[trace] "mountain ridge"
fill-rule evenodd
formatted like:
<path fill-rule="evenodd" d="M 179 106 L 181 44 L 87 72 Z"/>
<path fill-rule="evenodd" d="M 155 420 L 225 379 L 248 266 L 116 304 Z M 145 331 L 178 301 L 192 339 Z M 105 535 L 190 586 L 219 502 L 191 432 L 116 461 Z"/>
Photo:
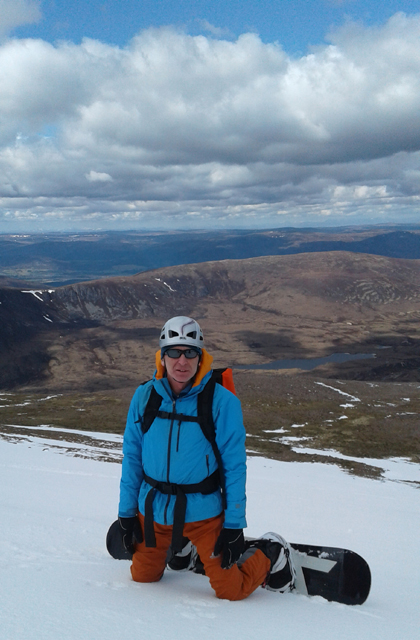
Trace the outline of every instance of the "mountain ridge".
<path fill-rule="evenodd" d="M 0 340 L 0 387 L 9 388 L 25 385 L 55 388 L 108 388 L 146 377 L 153 366 L 159 328 L 170 315 L 192 315 L 202 324 L 208 347 L 219 364 L 257 364 L 290 357 L 307 358 L 321 356 L 340 350 L 354 353 L 386 346 L 387 350 L 378 351 L 374 362 L 348 363 L 339 367 L 340 375 L 370 379 L 402 379 L 417 380 L 419 374 L 420 260 L 406 260 L 346 252 L 326 252 L 217 261 L 156 269 L 135 275 L 101 279 L 59 287 L 22 290 L 5 287 L 0 288 L 0 312 L 3 329 Z M 338 367 L 326 366 L 322 370 L 326 376 L 335 374 Z"/>

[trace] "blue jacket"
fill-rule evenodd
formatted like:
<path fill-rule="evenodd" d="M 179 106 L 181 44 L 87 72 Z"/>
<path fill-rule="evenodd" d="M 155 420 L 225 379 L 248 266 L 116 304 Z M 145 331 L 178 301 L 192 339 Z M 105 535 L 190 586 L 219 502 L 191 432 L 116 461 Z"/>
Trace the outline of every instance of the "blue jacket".
<path fill-rule="evenodd" d="M 163 398 L 160 409 L 164 411 L 197 416 L 197 396 L 211 376 L 212 358 L 204 349 L 199 368 L 192 387 L 186 389 L 178 397 L 174 396 L 160 364 L 160 351 L 156 355 L 157 369 L 153 379 L 137 389 L 130 404 L 123 444 L 123 457 L 120 493 L 119 517 L 132 517 L 139 511 L 144 515 L 145 498 L 151 487 L 144 479 L 144 474 L 158 481 L 180 484 L 191 484 L 200 482 L 217 469 L 217 463 L 211 444 L 204 436 L 198 423 L 190 422 L 172 423 L 170 419 L 157 417 L 146 434 L 142 433 L 141 422 L 152 385 Z M 213 416 L 216 432 L 216 442 L 223 462 L 226 490 L 226 504 L 224 526 L 228 528 L 242 528 L 246 527 L 245 510 L 246 457 L 245 442 L 245 433 L 240 402 L 235 395 L 220 385 L 216 385 L 213 403 Z M 194 522 L 217 516 L 223 511 L 220 489 L 206 496 L 200 493 L 187 494 L 186 522 Z M 154 520 L 161 524 L 173 524 L 175 496 L 162 494 L 156 490 L 153 505 Z"/>

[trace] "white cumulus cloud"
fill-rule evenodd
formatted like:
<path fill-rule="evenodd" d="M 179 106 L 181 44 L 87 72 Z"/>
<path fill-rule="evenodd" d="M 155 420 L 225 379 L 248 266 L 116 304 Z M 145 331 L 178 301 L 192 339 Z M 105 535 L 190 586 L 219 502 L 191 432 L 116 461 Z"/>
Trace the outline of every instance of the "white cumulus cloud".
<path fill-rule="evenodd" d="M 108 174 L 103 172 L 97 172 L 92 170 L 87 174 L 86 175 L 86 179 L 91 182 L 111 182 L 113 181 L 112 177 Z"/>
<path fill-rule="evenodd" d="M 26 218 L 48 219 L 48 224 L 92 224 L 130 226 L 137 220 L 151 227 L 220 224 L 232 226 L 366 222 L 417 220 L 420 192 L 420 15 L 397 14 L 382 27 L 369 28 L 351 24 L 331 34 L 331 43 L 299 58 L 290 58 L 277 44 L 265 44 L 254 34 L 244 34 L 235 41 L 190 36 L 169 28 L 144 30 L 124 49 L 91 40 L 52 45 L 40 40 L 9 40 L 0 47 L 0 221 Z"/>

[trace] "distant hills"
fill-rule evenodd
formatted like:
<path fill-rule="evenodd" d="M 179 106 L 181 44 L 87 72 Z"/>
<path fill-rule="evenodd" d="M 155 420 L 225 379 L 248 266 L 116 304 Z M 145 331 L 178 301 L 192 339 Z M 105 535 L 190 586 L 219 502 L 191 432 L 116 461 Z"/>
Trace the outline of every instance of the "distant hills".
<path fill-rule="evenodd" d="M 117 232 L 84 233 L 76 234 L 0 235 L 0 275 L 6 278 L 18 278 L 29 283 L 56 286 L 107 277 L 132 275 L 157 268 L 210 261 L 235 260 L 266 256 L 296 255 L 302 253 L 345 251 L 405 259 L 420 259 L 420 228 L 358 227 L 340 229 L 293 229 L 167 232 L 163 233 Z"/>
<path fill-rule="evenodd" d="M 420 381 L 420 261 L 343 251 L 328 251 L 204 262 L 155 269 L 132 276 L 110 277 L 58 287 L 11 287 L 9 281 L 0 282 L 0 388 L 29 387 L 94 390 L 134 385 L 148 377 L 153 369 L 159 329 L 170 315 L 187 314 L 198 318 L 205 332 L 206 344 L 219 366 L 261 364 L 284 358 L 314 358 L 337 352 L 376 353 L 375 359 L 324 366 L 317 371 L 322 376 L 371 380 Z M 415 233 L 403 232 L 408 244 L 419 236 Z M 80 240 L 86 249 L 95 246 L 95 241 Z M 179 245 L 186 242 L 186 237 L 176 233 Z M 374 239 L 373 235 L 357 241 L 359 245 Z"/>

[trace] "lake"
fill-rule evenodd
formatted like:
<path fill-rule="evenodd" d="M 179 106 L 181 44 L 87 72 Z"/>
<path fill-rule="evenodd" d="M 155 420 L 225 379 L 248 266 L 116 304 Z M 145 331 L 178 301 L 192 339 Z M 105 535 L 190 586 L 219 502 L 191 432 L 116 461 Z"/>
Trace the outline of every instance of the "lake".
<path fill-rule="evenodd" d="M 353 360 L 372 359 L 377 355 L 373 353 L 369 354 L 360 353 L 356 354 L 342 353 L 334 353 L 328 356 L 318 358 L 298 359 L 288 359 L 272 361 L 272 362 L 264 364 L 244 365 L 232 365 L 232 368 L 237 369 L 266 369 L 270 370 L 277 369 L 291 369 L 295 368 L 305 370 L 311 370 L 321 365 L 329 363 L 342 363 Z"/>

